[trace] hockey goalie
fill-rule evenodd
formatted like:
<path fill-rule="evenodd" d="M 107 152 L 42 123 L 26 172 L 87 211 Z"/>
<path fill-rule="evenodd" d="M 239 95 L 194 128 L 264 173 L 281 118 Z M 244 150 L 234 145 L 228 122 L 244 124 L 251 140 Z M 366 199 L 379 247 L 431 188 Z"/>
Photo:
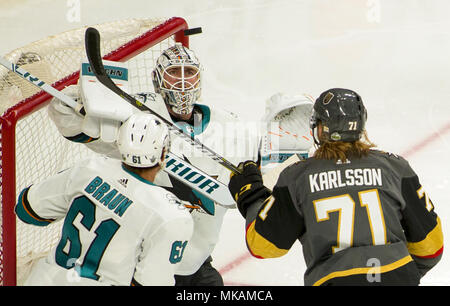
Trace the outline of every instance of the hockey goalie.
<path fill-rule="evenodd" d="M 199 103 L 201 95 L 201 65 L 194 52 L 179 43 L 162 52 L 152 72 L 152 80 L 155 92 L 145 92 L 131 93 L 134 97 L 202 143 L 206 145 L 235 164 L 242 159 L 256 160 L 258 155 L 256 144 L 246 151 L 235 151 L 230 154 L 230 149 L 238 143 L 257 142 L 257 137 L 225 130 L 239 121 L 236 115 L 229 112 Z M 81 69 L 82 74 L 78 85 L 67 88 L 64 92 L 85 105 L 87 116 L 79 117 L 73 110 L 57 99 L 53 99 L 49 106 L 49 114 L 60 132 L 66 139 L 84 144 L 95 152 L 120 159 L 115 141 L 115 136 L 123 118 L 139 111 L 99 84 L 87 69 Z M 176 274 L 176 285 L 223 285 L 222 277 L 211 264 L 211 254 L 218 239 L 226 209 L 192 188 L 161 171 L 155 179 L 156 184 L 175 194 L 179 199 L 190 203 L 191 215 L 194 221 L 194 232 L 184 252 L 182 260 Z M 186 141 L 172 137 L 171 151 L 217 180 L 227 185 L 230 171 L 208 157 L 203 153 L 192 149 Z M 166 169 L 176 171 L 179 164 L 166 164 Z M 126 80 L 120 80 L 120 85 L 124 91 L 128 90 Z M 118 63 L 107 63 L 122 69 L 126 69 Z M 241 136 L 247 139 L 238 141 Z"/>

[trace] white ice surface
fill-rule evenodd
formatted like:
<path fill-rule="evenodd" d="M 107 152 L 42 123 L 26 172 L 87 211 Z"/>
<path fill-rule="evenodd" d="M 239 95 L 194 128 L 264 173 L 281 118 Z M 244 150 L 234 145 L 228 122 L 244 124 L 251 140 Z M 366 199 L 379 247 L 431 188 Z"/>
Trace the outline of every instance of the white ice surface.
<path fill-rule="evenodd" d="M 276 92 L 295 93 L 309 93 L 316 98 L 323 90 L 333 87 L 343 87 L 355 90 L 363 97 L 369 113 L 367 128 L 370 137 L 381 148 L 402 154 L 409 160 L 430 195 L 441 218 L 447 246 L 450 221 L 450 102 L 449 74 L 450 70 L 450 2 L 446 0 L 245 0 L 157 0 L 66 0 L 2 0 L 0 4 L 0 54 L 4 54 L 16 48 L 47 36 L 78 27 L 134 17 L 184 17 L 191 27 L 203 27 L 203 34 L 191 37 L 191 45 L 204 65 L 203 102 L 231 110 L 250 120 L 262 116 L 264 100 Z M 215 264 L 223 273 L 227 285 L 292 285 L 303 284 L 304 262 L 299 244 L 281 259 L 259 260 L 248 257 L 244 242 L 244 221 L 234 209 L 227 214 L 219 243 L 213 255 Z M 450 256 L 445 251 L 442 260 L 422 281 L 422 285 L 450 285 Z M 71 22 L 67 15 L 78 2 L 80 7 L 80 21 Z"/>

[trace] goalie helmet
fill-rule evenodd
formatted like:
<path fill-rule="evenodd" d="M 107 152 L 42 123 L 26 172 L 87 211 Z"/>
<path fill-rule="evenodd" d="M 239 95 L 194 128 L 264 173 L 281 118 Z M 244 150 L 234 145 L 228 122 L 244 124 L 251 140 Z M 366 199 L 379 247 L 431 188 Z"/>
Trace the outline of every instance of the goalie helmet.
<path fill-rule="evenodd" d="M 118 143 L 118 148 L 121 154 L 123 162 L 130 166 L 142 168 L 152 167 L 158 165 L 163 166 L 164 155 L 170 149 L 170 139 L 168 127 L 154 115 L 142 113 L 137 113 L 130 116 L 128 120 L 123 123 L 119 130 Z"/>
<path fill-rule="evenodd" d="M 351 90 L 338 88 L 334 88 L 323 92 L 315 102 L 310 124 L 313 131 L 316 128 L 319 121 L 322 123 L 322 134 L 325 140 L 332 141 L 338 141 L 351 142 L 359 140 L 365 128 L 365 124 L 367 119 L 367 112 L 360 95 Z"/>
<path fill-rule="evenodd" d="M 152 79 L 154 86 L 156 92 L 160 94 L 167 105 L 177 114 L 185 115 L 191 113 L 196 102 L 200 98 L 201 92 L 201 83 L 200 76 L 201 66 L 199 61 L 193 51 L 185 47 L 181 43 L 176 43 L 175 45 L 165 50 L 158 58 L 154 69 L 152 73 Z"/>

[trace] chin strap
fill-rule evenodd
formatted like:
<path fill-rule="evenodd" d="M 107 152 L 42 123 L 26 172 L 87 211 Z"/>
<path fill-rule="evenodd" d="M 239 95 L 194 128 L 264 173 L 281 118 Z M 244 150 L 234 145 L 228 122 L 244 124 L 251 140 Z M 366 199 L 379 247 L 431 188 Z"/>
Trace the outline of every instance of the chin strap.
<path fill-rule="evenodd" d="M 316 149 L 319 145 L 320 147 L 320 143 L 319 141 L 317 136 L 316 138 L 317 132 L 317 127 L 315 124 L 312 128 L 311 126 L 312 135 L 314 142 L 316 146 Z"/>

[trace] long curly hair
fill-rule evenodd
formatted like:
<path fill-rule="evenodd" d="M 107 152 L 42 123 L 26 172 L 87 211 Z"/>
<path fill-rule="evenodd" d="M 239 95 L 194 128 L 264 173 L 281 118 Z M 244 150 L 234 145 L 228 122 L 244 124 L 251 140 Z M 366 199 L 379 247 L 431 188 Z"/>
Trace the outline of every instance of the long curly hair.
<path fill-rule="evenodd" d="M 368 155 L 372 148 L 376 147 L 376 145 L 370 141 L 367 135 L 367 131 L 364 131 L 361 139 L 353 142 L 329 141 L 323 138 L 319 138 L 320 144 L 317 149 L 314 153 L 313 157 L 317 159 L 333 160 L 337 161 L 346 162 L 350 158 L 360 158 Z"/>

